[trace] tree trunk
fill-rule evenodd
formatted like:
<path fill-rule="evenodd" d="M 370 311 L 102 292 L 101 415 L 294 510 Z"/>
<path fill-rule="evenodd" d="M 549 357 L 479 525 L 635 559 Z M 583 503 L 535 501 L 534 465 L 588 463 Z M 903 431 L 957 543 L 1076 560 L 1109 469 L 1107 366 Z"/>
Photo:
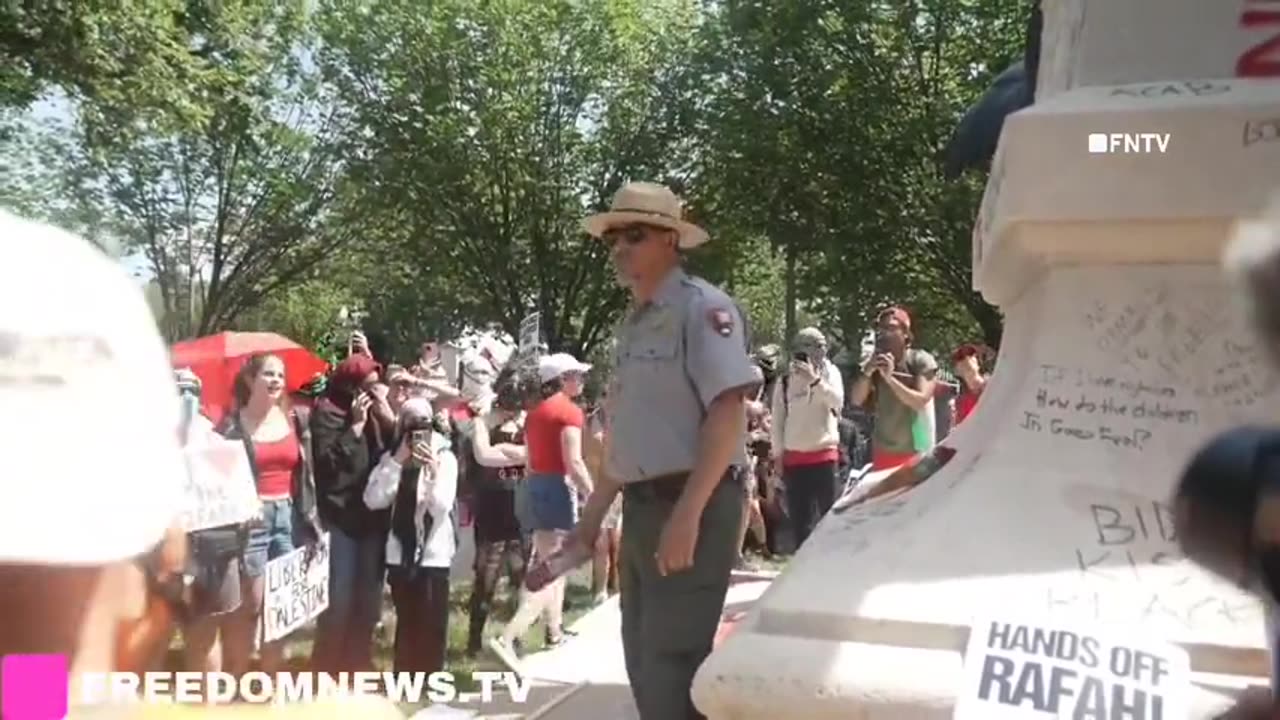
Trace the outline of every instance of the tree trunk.
<path fill-rule="evenodd" d="M 785 312 L 784 345 L 789 345 L 797 330 L 797 251 L 793 243 L 788 242 L 785 246 L 786 259 L 785 272 Z"/>

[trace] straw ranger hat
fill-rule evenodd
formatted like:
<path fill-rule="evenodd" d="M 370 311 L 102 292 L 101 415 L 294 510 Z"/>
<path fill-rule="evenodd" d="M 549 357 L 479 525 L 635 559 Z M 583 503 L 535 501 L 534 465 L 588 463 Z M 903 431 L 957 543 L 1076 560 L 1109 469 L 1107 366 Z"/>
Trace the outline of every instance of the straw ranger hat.
<path fill-rule="evenodd" d="M 646 182 L 632 182 L 625 185 L 615 194 L 609 211 L 590 216 L 584 222 L 584 229 L 592 236 L 598 238 L 611 228 L 633 224 L 647 224 L 671 229 L 678 233 L 678 246 L 683 249 L 695 248 L 708 241 L 708 233 L 698 226 L 683 220 L 683 210 L 681 201 L 670 189 L 662 185 Z"/>

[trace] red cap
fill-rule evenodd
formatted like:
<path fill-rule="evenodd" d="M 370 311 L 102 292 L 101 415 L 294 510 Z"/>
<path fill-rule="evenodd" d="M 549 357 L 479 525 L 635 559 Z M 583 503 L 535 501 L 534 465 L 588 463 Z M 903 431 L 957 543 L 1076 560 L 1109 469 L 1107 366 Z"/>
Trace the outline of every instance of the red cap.
<path fill-rule="evenodd" d="M 881 311 L 877 317 L 877 319 L 883 318 L 887 315 L 891 316 L 901 324 L 905 330 L 910 330 L 911 326 L 911 319 L 906 310 L 899 306 L 891 306 Z"/>

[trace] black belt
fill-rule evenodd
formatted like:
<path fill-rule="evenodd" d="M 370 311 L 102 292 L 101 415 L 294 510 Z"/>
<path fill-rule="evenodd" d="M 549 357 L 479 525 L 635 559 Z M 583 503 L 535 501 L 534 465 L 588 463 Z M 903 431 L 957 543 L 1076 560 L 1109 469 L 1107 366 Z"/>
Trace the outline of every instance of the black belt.
<path fill-rule="evenodd" d="M 648 479 L 627 483 L 624 487 L 624 500 L 633 500 L 637 501 L 656 500 L 673 503 L 677 501 L 681 495 L 688 480 L 690 473 L 684 472 L 663 475 Z M 730 467 L 721 478 L 721 483 L 730 483 L 741 484 L 741 475 L 735 467 Z"/>

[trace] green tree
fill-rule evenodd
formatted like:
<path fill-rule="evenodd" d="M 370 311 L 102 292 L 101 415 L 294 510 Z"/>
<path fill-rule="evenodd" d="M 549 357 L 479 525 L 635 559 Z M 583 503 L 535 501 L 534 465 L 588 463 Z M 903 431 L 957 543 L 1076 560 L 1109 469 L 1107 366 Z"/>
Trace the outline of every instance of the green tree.
<path fill-rule="evenodd" d="M 713 7 L 706 28 L 705 66 L 714 80 L 702 127 L 705 153 L 700 159 L 700 186 L 715 217 L 767 236 L 786 260 L 788 328 L 795 328 L 794 314 L 809 308 L 838 342 L 855 346 L 878 309 L 891 302 L 906 304 L 916 313 L 926 340 L 939 347 L 977 333 L 998 338 L 999 316 L 970 289 L 969 233 L 981 188 L 975 182 L 946 183 L 935 162 L 961 111 L 1019 49 L 1021 11 L 1016 0 L 979 4 L 954 0 L 896 3 L 774 3 L 761 0 L 741 0 Z"/>
<path fill-rule="evenodd" d="M 236 318 L 278 292 L 306 279 L 319 263 L 354 236 L 343 194 L 344 164 L 336 140 L 344 131 L 342 118 L 330 93 L 307 67 L 309 27 L 302 4 L 263 1 L 194 7 L 185 18 L 197 33 L 210 71 L 199 102 L 206 120 L 195 127 L 157 118 L 142 97 L 135 115 L 122 106 L 82 105 L 78 133 L 87 177 L 106 194 L 106 205 L 130 248 L 144 253 L 151 264 L 163 312 L 162 329 L 171 340 L 232 327 Z M 99 121 L 110 116 L 118 130 L 107 134 Z"/>
<path fill-rule="evenodd" d="M 625 180 L 675 180 L 687 174 L 694 151 L 690 143 L 694 98 L 699 90 L 691 58 L 698 16 L 696 3 L 686 0 L 617 0 L 583 3 L 566 0 L 508 0 L 497 2 L 389 0 L 372 6 L 335 0 L 324 5 L 326 49 L 321 62 L 360 125 L 350 155 L 359 159 L 352 169 L 365 193 L 361 202 L 396 239 L 395 263 L 416 262 L 423 275 L 447 277 L 458 292 L 452 299 L 472 321 L 495 320 L 514 335 L 521 317 L 533 310 L 541 311 L 545 336 L 552 347 L 584 354 L 606 337 L 625 300 L 612 278 L 603 246 L 586 240 L 579 225 L 586 212 L 604 207 Z"/>

